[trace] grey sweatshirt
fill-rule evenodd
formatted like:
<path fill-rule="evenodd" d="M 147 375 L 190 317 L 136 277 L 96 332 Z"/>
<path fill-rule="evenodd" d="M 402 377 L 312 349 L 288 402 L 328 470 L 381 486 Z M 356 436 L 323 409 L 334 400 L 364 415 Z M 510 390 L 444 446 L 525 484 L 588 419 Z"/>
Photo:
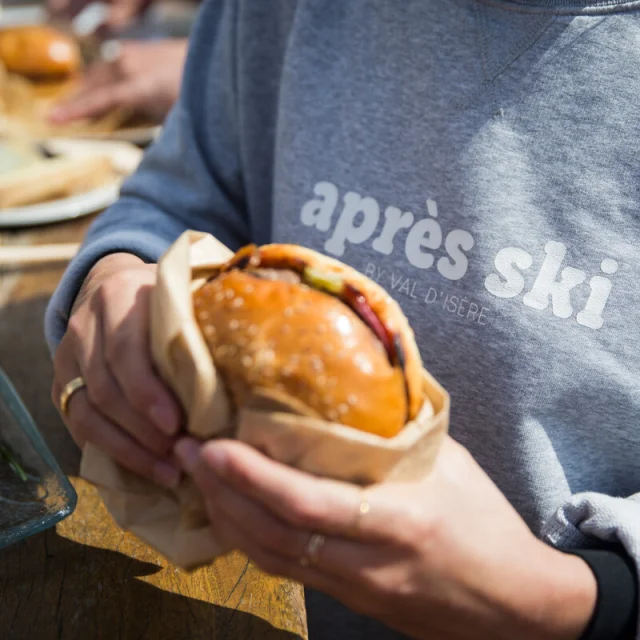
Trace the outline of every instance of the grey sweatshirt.
<path fill-rule="evenodd" d="M 70 306 L 89 268 L 104 254 L 126 250 L 154 262 L 186 227 L 210 232 L 235 249 L 247 242 L 295 242 L 340 258 L 374 278 L 396 297 L 413 325 L 425 365 L 452 394 L 451 434 L 469 449 L 538 536 L 559 547 L 595 546 L 602 541 L 619 542 L 640 562 L 640 322 L 640 206 L 638 148 L 640 136 L 640 2 L 565 0 L 208 0 L 193 34 L 181 98 L 159 139 L 123 190 L 121 200 L 96 221 L 52 300 L 46 317 L 46 334 L 53 351 L 65 331 Z M 310 618 L 319 630 L 326 620 L 330 639 L 394 637 L 379 625 L 357 618 L 316 593 L 309 598 Z"/>

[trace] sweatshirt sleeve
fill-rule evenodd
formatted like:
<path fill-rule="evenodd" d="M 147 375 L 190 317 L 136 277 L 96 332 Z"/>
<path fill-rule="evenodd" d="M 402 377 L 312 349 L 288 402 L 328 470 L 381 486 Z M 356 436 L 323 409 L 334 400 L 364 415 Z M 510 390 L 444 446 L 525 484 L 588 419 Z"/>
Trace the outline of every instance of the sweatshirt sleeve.
<path fill-rule="evenodd" d="M 561 507 L 545 525 L 542 534 L 543 539 L 559 548 L 569 549 L 592 548 L 602 545 L 620 545 L 633 560 L 637 571 L 640 566 L 640 492 L 626 498 L 609 496 L 590 492 L 575 495 Z M 636 640 L 640 640 L 640 622 L 636 634 Z"/>
<path fill-rule="evenodd" d="M 47 308 L 45 319 L 45 332 L 49 348 L 53 354 L 65 332 L 71 307 L 88 272 L 100 258 L 115 252 L 130 252 L 149 262 L 155 262 L 174 240 L 187 228 L 211 233 L 233 249 L 249 241 L 249 233 L 240 173 L 235 82 L 235 1 L 206 0 L 192 34 L 180 98 L 171 113 L 159 138 L 148 150 L 138 170 L 123 186 L 119 200 L 92 224 L 77 255 L 68 267 Z"/>

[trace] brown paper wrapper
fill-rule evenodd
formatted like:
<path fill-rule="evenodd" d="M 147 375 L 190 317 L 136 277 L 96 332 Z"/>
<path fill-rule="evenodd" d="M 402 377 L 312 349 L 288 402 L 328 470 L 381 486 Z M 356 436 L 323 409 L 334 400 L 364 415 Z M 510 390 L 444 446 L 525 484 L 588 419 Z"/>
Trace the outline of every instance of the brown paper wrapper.
<path fill-rule="evenodd" d="M 363 485 L 380 482 L 417 479 L 430 471 L 448 427 L 450 397 L 430 374 L 424 370 L 424 392 L 427 399 L 420 414 L 394 438 L 384 438 L 350 428 L 294 413 L 291 405 L 284 404 L 268 394 L 257 393 L 246 406 L 239 410 L 236 421 L 232 424 L 229 401 L 193 314 L 191 293 L 205 282 L 207 269 L 227 260 L 233 253 L 210 235 L 186 231 L 159 262 L 158 279 L 152 298 L 152 351 L 158 370 L 186 408 L 187 430 L 200 438 L 234 437 L 257 448 L 276 460 L 309 473 Z M 190 568 L 203 564 L 230 550 L 219 544 L 215 537 L 215 523 L 208 523 L 199 494 L 187 478 L 176 491 L 165 490 L 123 469 L 93 445 L 86 445 L 80 474 L 97 486 L 107 507 L 119 525 L 133 532 L 177 565 Z"/>

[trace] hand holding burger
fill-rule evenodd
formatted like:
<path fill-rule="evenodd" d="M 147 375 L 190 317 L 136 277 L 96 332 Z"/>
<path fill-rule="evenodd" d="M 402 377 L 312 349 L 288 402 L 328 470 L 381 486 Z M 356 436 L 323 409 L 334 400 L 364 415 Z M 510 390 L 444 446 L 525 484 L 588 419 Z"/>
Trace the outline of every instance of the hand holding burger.
<path fill-rule="evenodd" d="M 154 370 L 149 347 L 149 300 L 156 277 L 156 265 L 146 264 L 131 254 L 117 253 L 106 256 L 96 263 L 85 280 L 72 309 L 67 330 L 55 354 L 52 398 L 76 443 L 81 447 L 90 441 L 125 468 L 159 485 L 173 487 L 178 484 L 180 473 L 171 456 L 175 436 L 180 426 L 180 409 L 175 399 Z M 71 396 L 66 407 L 61 406 L 61 393 L 70 381 L 82 377 L 85 385 Z"/>
<path fill-rule="evenodd" d="M 179 38 L 154 41 L 124 41 L 117 44 L 116 53 L 113 59 L 98 61 L 88 67 L 80 84 L 75 92 L 56 105 L 49 115 L 52 124 L 63 124 L 87 118 L 99 117 L 116 109 L 124 109 L 160 122 L 165 118 L 178 98 L 188 46 L 188 40 Z"/>
<path fill-rule="evenodd" d="M 364 490 L 356 485 L 318 477 L 278 462 L 242 442 L 227 440 L 200 441 L 185 437 L 175 449 L 180 460 L 201 491 L 215 536 L 228 548 L 238 548 L 267 572 L 289 577 L 332 596 L 353 610 L 375 618 L 412 637 L 463 640 L 469 638 L 576 638 L 586 626 L 595 598 L 595 584 L 589 569 L 580 559 L 562 554 L 538 541 L 503 495 L 463 447 L 446 438 L 429 476 L 409 482 L 383 482 Z M 209 281 L 193 293 L 194 312 L 218 370 L 236 408 L 244 406 L 257 393 L 275 396 L 296 411 L 391 439 L 401 436 L 425 400 L 419 383 L 420 359 L 404 315 L 377 285 L 343 265 L 295 246 L 249 247 L 209 275 Z"/>
<path fill-rule="evenodd" d="M 313 590 L 324 592 L 354 611 L 370 616 L 413 638 L 428 640 L 576 640 L 586 627 L 594 605 L 597 589 L 591 569 L 580 558 L 559 552 L 535 538 L 524 521 L 468 452 L 450 438 L 446 438 L 430 474 L 422 480 L 410 482 L 384 482 L 363 491 L 354 485 L 316 477 L 274 461 L 241 442 L 222 440 L 203 444 L 186 438 L 176 447 L 184 468 L 192 475 L 204 497 L 207 512 L 217 535 L 225 545 L 241 550 L 263 570 L 301 582 Z M 309 620 L 321 637 L 333 637 L 335 618 Z M 324 599 L 317 592 L 311 598 Z"/>

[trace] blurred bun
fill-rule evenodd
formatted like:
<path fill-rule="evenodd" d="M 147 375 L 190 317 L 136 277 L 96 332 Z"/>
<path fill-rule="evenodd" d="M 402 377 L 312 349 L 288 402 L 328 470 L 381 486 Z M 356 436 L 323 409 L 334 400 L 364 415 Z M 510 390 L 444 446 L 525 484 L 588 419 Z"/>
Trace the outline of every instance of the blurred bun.
<path fill-rule="evenodd" d="M 291 399 L 291 405 L 306 414 L 386 437 L 395 436 L 408 421 L 416 417 L 424 402 L 422 388 L 422 365 L 412 332 L 400 308 L 381 287 L 348 266 L 304 248 L 292 245 L 269 245 L 238 254 L 229 264 L 235 264 L 234 268 L 223 267 L 193 293 L 195 316 L 220 374 L 235 405 L 244 406 L 253 393 L 265 391 Z M 391 357 L 389 348 L 344 295 L 318 288 L 324 277 L 352 288 L 394 337 L 395 349 L 401 352 L 397 358 Z M 315 276 L 312 284 L 305 275 L 310 268 Z"/>
<path fill-rule="evenodd" d="M 81 67 L 81 58 L 79 46 L 73 39 L 47 26 L 27 26 L 7 29 L 0 31 L 0 60 L 10 72 L 36 78 L 43 78 L 48 79 L 66 77 L 78 71 Z"/>

